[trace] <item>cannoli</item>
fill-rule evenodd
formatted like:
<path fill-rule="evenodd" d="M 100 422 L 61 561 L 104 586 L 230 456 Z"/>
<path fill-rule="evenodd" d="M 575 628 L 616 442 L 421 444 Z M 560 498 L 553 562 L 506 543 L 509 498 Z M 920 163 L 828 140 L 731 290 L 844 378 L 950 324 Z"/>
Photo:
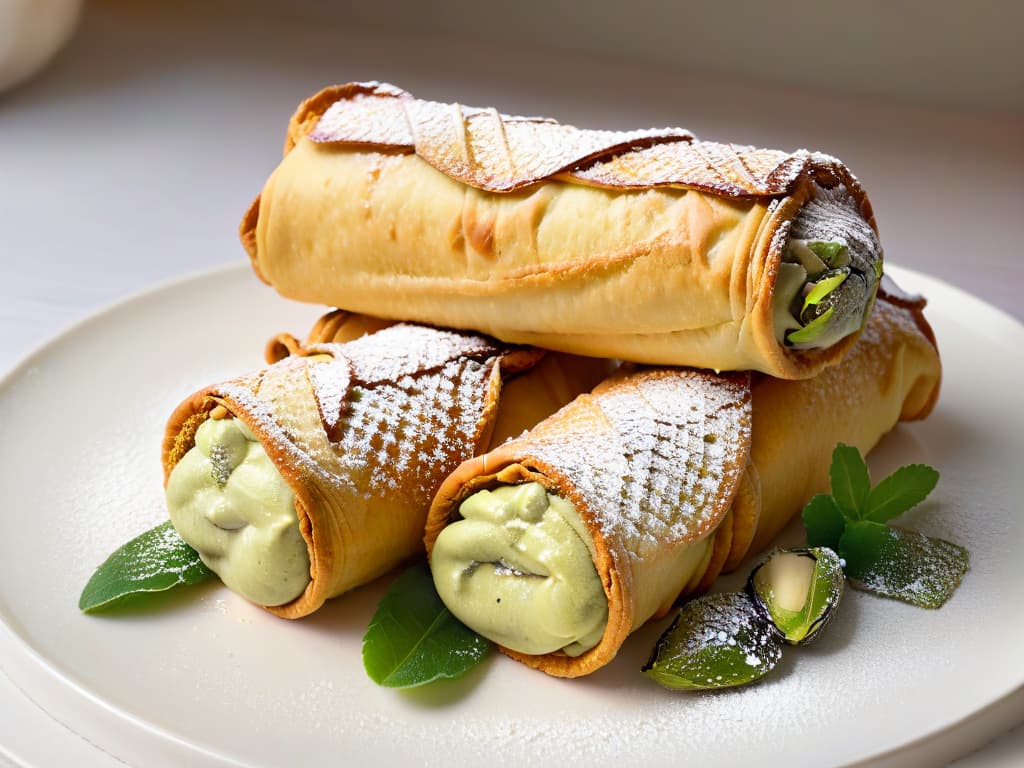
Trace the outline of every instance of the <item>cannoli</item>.
<path fill-rule="evenodd" d="M 792 153 L 701 141 L 680 128 L 625 132 L 585 130 L 539 118 L 510 117 L 492 110 L 418 100 L 391 85 L 352 83 L 323 90 L 303 103 L 291 120 L 283 159 L 242 221 L 240 235 L 257 274 L 286 297 L 391 318 L 476 330 L 506 341 L 636 362 L 727 370 L 758 370 L 780 378 L 807 378 L 841 357 L 862 328 L 876 292 L 883 259 L 871 207 L 861 185 L 839 160 L 803 150 Z"/>
<path fill-rule="evenodd" d="M 811 380 L 784 381 L 757 374 L 718 374 L 686 369 L 623 369 L 522 436 L 462 464 L 441 486 L 428 515 L 425 539 L 438 592 L 453 613 L 475 630 L 495 640 L 510 656 L 553 675 L 573 677 L 587 674 L 610 662 L 631 630 L 666 612 L 680 595 L 706 589 L 721 571 L 736 568 L 745 555 L 766 545 L 815 492 L 827 489 L 830 451 L 839 440 L 867 452 L 897 421 L 924 418 L 936 401 L 941 371 L 933 336 L 916 302 L 882 296 L 857 344 L 843 360 Z"/>
<path fill-rule="evenodd" d="M 405 324 L 381 328 L 377 321 L 335 312 L 321 319 L 304 345 L 287 336 L 275 337 L 267 351 L 274 364 L 254 374 L 204 388 L 186 399 L 170 417 L 162 449 L 169 512 L 176 529 L 230 588 L 281 617 L 298 618 L 317 610 L 324 601 L 378 577 L 421 550 L 426 510 L 443 477 L 468 458 L 489 448 L 490 441 L 527 428 L 590 387 L 608 373 L 606 361 L 584 361 L 523 347 L 509 347 L 482 336 Z M 366 334 L 344 343 L 316 342 Z"/>

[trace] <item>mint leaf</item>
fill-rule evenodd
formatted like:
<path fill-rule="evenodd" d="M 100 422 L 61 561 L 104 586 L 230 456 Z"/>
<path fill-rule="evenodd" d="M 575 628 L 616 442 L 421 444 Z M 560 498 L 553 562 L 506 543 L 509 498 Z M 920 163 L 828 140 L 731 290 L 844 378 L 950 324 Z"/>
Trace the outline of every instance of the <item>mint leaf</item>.
<path fill-rule="evenodd" d="M 113 604 L 126 596 L 138 593 L 164 591 L 183 584 L 188 585 L 200 583 L 215 575 L 201 560 L 197 552 L 182 539 L 169 520 L 135 538 L 115 551 L 94 573 L 84 588 L 79 601 L 79 608 L 85 612 L 91 612 Z"/>
<path fill-rule="evenodd" d="M 969 566 L 969 556 L 966 549 L 950 542 L 925 536 L 916 532 L 891 528 L 885 523 L 921 502 L 935 488 L 940 474 L 930 466 L 918 464 L 901 467 L 872 488 L 866 464 L 857 449 L 840 443 L 834 450 L 830 469 L 832 496 L 821 494 L 812 498 L 802 513 L 809 546 L 834 548 L 844 562 L 844 571 L 853 587 L 923 607 L 937 608 L 946 602 L 960 583 Z"/>
<path fill-rule="evenodd" d="M 864 518 L 876 522 L 883 522 L 899 516 L 925 499 L 938 483 L 939 473 L 931 467 L 923 464 L 915 464 L 901 467 L 880 482 L 872 489 L 868 497 Z"/>
<path fill-rule="evenodd" d="M 827 494 L 818 494 L 812 498 L 803 510 L 802 517 L 809 547 L 827 547 L 835 551 L 846 525 L 846 521 L 834 498 Z"/>
<path fill-rule="evenodd" d="M 913 531 L 897 529 L 873 521 L 862 521 L 849 525 L 840 542 L 839 554 L 846 562 L 845 571 L 852 587 L 926 608 L 940 608 L 958 587 L 969 567 L 969 554 L 965 548 L 941 539 L 929 537 Z"/>
<path fill-rule="evenodd" d="M 892 534 L 893 529 L 884 524 L 871 521 L 853 521 L 848 524 L 837 546 L 837 552 L 844 563 L 844 571 L 848 578 L 858 578 L 873 572 L 878 562 L 885 558 L 891 558 Z"/>
<path fill-rule="evenodd" d="M 362 651 L 364 667 L 371 679 L 385 687 L 403 688 L 419 686 L 439 679 L 459 677 L 478 664 L 486 656 L 491 644 L 457 620 L 446 607 L 436 593 L 430 573 L 425 567 L 416 566 L 398 577 L 380 603 L 364 637 Z"/>
<path fill-rule="evenodd" d="M 836 503 L 847 519 L 858 520 L 863 518 L 863 512 L 871 487 L 868 469 L 858 449 L 854 447 L 839 443 L 833 452 L 830 474 L 832 493 Z"/>

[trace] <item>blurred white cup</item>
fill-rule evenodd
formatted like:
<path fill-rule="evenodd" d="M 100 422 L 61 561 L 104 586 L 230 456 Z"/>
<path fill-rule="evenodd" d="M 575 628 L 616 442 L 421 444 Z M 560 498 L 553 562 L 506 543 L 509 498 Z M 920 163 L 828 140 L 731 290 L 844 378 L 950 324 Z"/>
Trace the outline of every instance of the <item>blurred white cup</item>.
<path fill-rule="evenodd" d="M 80 12 L 82 0 L 0 0 L 0 92 L 26 79 L 44 67 L 68 40 L 75 29 Z"/>

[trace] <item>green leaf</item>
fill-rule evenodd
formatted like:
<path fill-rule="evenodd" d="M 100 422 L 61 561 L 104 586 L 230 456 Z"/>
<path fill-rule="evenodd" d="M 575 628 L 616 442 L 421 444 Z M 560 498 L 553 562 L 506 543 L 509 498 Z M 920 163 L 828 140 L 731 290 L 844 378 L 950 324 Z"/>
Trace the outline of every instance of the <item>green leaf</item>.
<path fill-rule="evenodd" d="M 80 596 L 79 607 L 83 612 L 91 612 L 113 604 L 126 596 L 138 593 L 164 591 L 179 585 L 197 584 L 215 575 L 200 559 L 198 553 L 183 540 L 169 520 L 135 538 L 115 551 L 93 574 Z"/>
<path fill-rule="evenodd" d="M 893 545 L 893 529 L 884 524 L 871 521 L 855 521 L 849 523 L 839 542 L 837 552 L 844 563 L 844 571 L 848 578 L 857 578 L 873 572 L 878 562 L 885 558 L 891 557 L 890 549 Z"/>
<path fill-rule="evenodd" d="M 827 494 L 818 494 L 812 498 L 803 510 L 802 517 L 807 537 L 808 547 L 826 547 L 836 550 L 846 525 L 846 521 L 834 498 Z"/>
<path fill-rule="evenodd" d="M 419 686 L 439 679 L 459 677 L 478 664 L 486 656 L 491 644 L 461 623 L 448 610 L 436 593 L 430 573 L 425 567 L 416 566 L 398 577 L 380 603 L 364 637 L 362 651 L 364 667 L 371 679 L 384 687 L 403 688 Z"/>
<path fill-rule="evenodd" d="M 840 542 L 839 554 L 846 562 L 845 570 L 851 585 L 858 589 L 926 608 L 940 608 L 958 587 L 969 567 L 969 555 L 966 549 L 950 542 L 911 531 L 893 528 L 877 522 L 861 521 L 848 526 Z"/>
<path fill-rule="evenodd" d="M 858 449 L 854 447 L 839 443 L 833 451 L 830 474 L 833 497 L 844 516 L 849 520 L 858 520 L 863 518 L 864 509 L 871 487 L 868 469 Z"/>
<path fill-rule="evenodd" d="M 641 671 L 664 687 L 679 690 L 705 690 L 732 687 L 756 681 L 766 675 L 777 665 L 782 655 L 782 643 L 748 597 L 741 593 L 719 593 L 700 598 L 686 604 L 656 644 L 651 657 Z"/>
<path fill-rule="evenodd" d="M 938 483 L 939 473 L 931 467 L 923 464 L 915 464 L 901 467 L 877 484 L 871 491 L 868 497 L 864 519 L 879 522 L 883 522 L 899 516 L 925 499 Z"/>

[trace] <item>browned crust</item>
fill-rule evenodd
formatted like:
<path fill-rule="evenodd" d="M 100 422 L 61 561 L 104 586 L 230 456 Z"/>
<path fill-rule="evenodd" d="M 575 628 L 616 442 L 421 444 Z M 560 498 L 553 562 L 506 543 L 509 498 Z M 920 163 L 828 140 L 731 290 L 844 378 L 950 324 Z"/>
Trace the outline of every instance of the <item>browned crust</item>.
<path fill-rule="evenodd" d="M 755 334 L 758 349 L 767 363 L 764 370 L 771 370 L 775 378 L 794 379 L 808 378 L 819 372 L 824 366 L 840 360 L 856 342 L 863 329 L 845 337 L 826 349 L 796 350 L 779 344 L 775 337 L 772 303 L 777 274 L 782 261 L 784 248 L 792 222 L 802 207 L 815 195 L 818 188 L 832 189 L 841 184 L 846 185 L 866 222 L 877 230 L 870 202 L 855 178 L 834 166 L 824 166 L 798 179 L 791 193 L 785 197 L 772 201 L 768 214 L 762 222 L 749 270 L 737 269 L 741 276 L 749 272 L 761 276 L 748 298 L 747 312 L 751 325 L 758 330 Z"/>
<path fill-rule="evenodd" d="M 396 321 L 384 319 L 338 309 L 334 309 L 317 318 L 304 341 L 300 341 L 290 333 L 284 332 L 273 336 L 266 344 L 264 354 L 265 361 L 269 364 L 275 363 L 289 356 L 309 354 L 315 345 L 327 343 L 343 343 L 394 325 Z"/>
<path fill-rule="evenodd" d="M 729 573 L 737 569 L 748 553 L 753 542 L 761 513 L 761 484 L 756 467 L 751 461 L 747 466 L 741 482 L 734 497 L 731 512 L 733 522 L 731 546 L 727 557 L 722 566 L 722 572 Z"/>
<path fill-rule="evenodd" d="M 617 189 L 646 189 L 658 186 L 675 186 L 697 189 L 728 197 L 780 197 L 791 193 L 802 178 L 829 179 L 826 186 L 857 183 L 840 160 L 802 149 L 793 153 L 699 140 L 682 127 L 624 132 L 582 129 L 545 118 L 525 118 L 501 114 L 495 110 L 418 99 L 393 85 L 370 82 L 330 86 L 302 103 L 291 120 L 285 144 L 286 152 L 304 135 L 317 142 L 413 152 L 449 177 L 489 192 L 509 192 L 551 178 Z"/>
<path fill-rule="evenodd" d="M 258 265 L 257 254 L 256 231 L 259 215 L 261 195 L 257 195 L 255 199 L 251 202 L 242 219 L 239 226 L 239 239 L 246 253 L 249 257 L 251 265 L 257 276 L 264 283 L 270 285 L 270 283 L 260 271 Z"/>
<path fill-rule="evenodd" d="M 615 543 L 607 540 L 599 526 L 594 525 L 594 512 L 563 471 L 533 454 L 530 449 L 531 441 L 556 432 L 560 414 L 555 414 L 523 438 L 463 464 L 443 483 L 433 503 L 426 526 L 426 542 L 429 553 L 442 528 L 457 517 L 458 505 L 474 491 L 501 483 L 536 481 L 571 500 L 594 537 L 598 553 L 595 560 L 609 604 L 609 630 L 597 647 L 575 659 L 557 654 L 534 656 L 502 649 L 505 653 L 527 665 L 557 676 L 574 676 L 588 674 L 609 661 L 628 632 L 634 618 L 629 602 L 631 572 L 620 567 L 615 555 Z M 720 573 L 736 569 L 754 546 L 763 546 L 767 541 L 756 542 L 756 535 L 762 523 L 762 482 L 755 464 L 744 455 L 745 472 L 730 495 L 731 503 L 728 514 L 719 519 L 713 549 L 707 565 L 696 584 L 687 585 L 685 592 L 708 590 Z M 879 294 L 881 315 L 901 314 L 934 348 L 934 334 L 923 315 L 924 299 L 900 293 L 892 284 Z M 901 421 L 923 418 L 932 408 L 938 395 L 937 371 L 930 369 L 928 375 L 919 382 L 906 382 L 901 392 L 905 409 L 898 414 Z M 777 509 L 771 521 L 772 535 L 800 509 L 797 505 L 791 508 L 787 505 L 784 520 Z M 874 319 L 883 325 L 902 322 L 897 319 L 886 320 L 880 316 Z M 913 335 L 915 331 L 906 326 L 901 334 Z"/>
<path fill-rule="evenodd" d="M 711 555 L 706 567 L 693 587 L 692 593 L 703 593 L 708 591 L 721 573 L 725 563 L 733 546 L 734 518 L 731 508 L 716 530 L 714 536 Z M 685 591 L 664 604 L 661 609 L 651 618 L 660 618 L 667 614 L 676 601 L 684 595 Z"/>

